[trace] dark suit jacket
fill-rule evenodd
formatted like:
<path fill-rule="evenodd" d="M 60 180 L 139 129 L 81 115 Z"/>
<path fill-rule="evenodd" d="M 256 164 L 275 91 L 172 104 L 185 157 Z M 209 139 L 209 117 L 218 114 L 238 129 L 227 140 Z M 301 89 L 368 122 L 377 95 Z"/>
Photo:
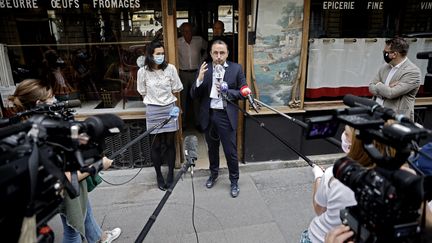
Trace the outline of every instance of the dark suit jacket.
<path fill-rule="evenodd" d="M 211 98 L 209 98 L 213 80 L 213 67 L 212 63 L 209 63 L 207 72 L 205 73 L 203 83 L 198 87 L 196 87 L 196 82 L 191 88 L 190 93 L 192 98 L 196 99 L 200 99 L 200 106 L 199 119 L 201 128 L 205 130 L 209 126 L 210 108 L 210 104 Z M 247 85 L 246 80 L 241 67 L 239 64 L 227 61 L 228 66 L 225 69 L 225 74 L 223 79 L 228 85 L 228 99 L 232 101 L 236 104 L 238 100 L 243 98 L 240 92 L 240 87 Z M 226 111 L 228 115 L 232 128 L 235 130 L 237 129 L 238 112 L 238 108 L 234 105 L 227 101 Z"/>

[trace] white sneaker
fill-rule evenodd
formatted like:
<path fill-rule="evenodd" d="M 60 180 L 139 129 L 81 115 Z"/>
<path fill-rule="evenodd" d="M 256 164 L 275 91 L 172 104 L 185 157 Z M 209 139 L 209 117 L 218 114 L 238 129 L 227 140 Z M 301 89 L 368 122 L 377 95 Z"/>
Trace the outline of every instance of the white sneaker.
<path fill-rule="evenodd" d="M 103 243 L 110 243 L 119 237 L 121 233 L 121 229 L 119 228 L 114 228 L 113 230 L 109 231 L 105 231 L 104 233 L 106 237 L 106 239 L 101 242 Z"/>

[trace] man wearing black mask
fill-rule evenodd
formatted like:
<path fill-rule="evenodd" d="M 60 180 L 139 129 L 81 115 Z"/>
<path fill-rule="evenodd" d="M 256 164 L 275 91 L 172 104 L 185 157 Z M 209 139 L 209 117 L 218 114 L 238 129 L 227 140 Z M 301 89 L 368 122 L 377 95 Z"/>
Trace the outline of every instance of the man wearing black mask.
<path fill-rule="evenodd" d="M 386 63 L 379 69 L 378 73 L 369 85 L 369 90 L 372 95 L 374 95 L 376 102 L 385 107 L 393 109 L 398 113 L 406 116 L 413 120 L 414 120 L 414 111 L 415 97 L 419 89 L 421 73 L 419 68 L 407 58 L 409 44 L 402 38 L 397 37 L 386 41 L 383 53 L 384 59 Z"/>

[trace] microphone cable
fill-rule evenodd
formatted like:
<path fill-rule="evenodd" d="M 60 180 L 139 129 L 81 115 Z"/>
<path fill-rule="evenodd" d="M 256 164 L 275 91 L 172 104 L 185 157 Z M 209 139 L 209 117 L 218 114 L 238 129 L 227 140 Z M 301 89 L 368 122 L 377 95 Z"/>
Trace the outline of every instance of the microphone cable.
<path fill-rule="evenodd" d="M 103 182 L 104 182 L 112 186 L 117 186 L 124 185 L 130 182 L 134 179 L 140 174 L 144 167 L 141 167 L 136 174 L 131 177 L 131 178 L 126 180 L 126 181 L 120 183 L 116 183 L 110 182 L 105 179 L 101 176 L 100 176 Z M 156 133 L 156 134 L 153 139 L 150 145 L 150 147 L 152 146 L 158 133 Z M 159 127 L 157 131 L 160 129 L 162 128 L 160 128 Z"/>
<path fill-rule="evenodd" d="M 192 225 L 196 239 L 196 242 L 199 243 L 199 239 L 195 223 L 195 208 L 196 200 L 194 186 L 194 180 L 193 182 L 194 176 L 194 170 L 192 165 L 191 168 L 191 178 L 192 196 L 192 216 L 191 214 Z"/>

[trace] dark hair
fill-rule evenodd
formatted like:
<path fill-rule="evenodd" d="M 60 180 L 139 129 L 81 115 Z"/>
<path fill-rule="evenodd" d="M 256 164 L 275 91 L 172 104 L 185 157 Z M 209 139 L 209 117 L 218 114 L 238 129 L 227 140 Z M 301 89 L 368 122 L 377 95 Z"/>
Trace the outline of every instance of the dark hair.
<path fill-rule="evenodd" d="M 161 47 L 164 48 L 164 46 L 158 41 L 153 41 L 147 46 L 146 51 L 145 66 L 147 66 L 147 69 L 151 71 L 153 71 L 153 67 L 157 65 L 153 57 L 154 50 Z M 162 64 L 159 65 L 163 71 L 168 65 L 168 64 L 165 59 Z"/>
<path fill-rule="evenodd" d="M 228 46 L 226 42 L 221 39 L 215 39 L 211 44 L 210 51 L 211 53 L 211 48 L 216 44 L 220 44 L 225 45 L 228 50 Z"/>
<path fill-rule="evenodd" d="M 389 46 L 391 51 L 399 52 L 402 56 L 406 56 L 408 52 L 409 46 L 409 45 L 404 38 L 397 37 L 386 41 L 385 43 Z"/>

